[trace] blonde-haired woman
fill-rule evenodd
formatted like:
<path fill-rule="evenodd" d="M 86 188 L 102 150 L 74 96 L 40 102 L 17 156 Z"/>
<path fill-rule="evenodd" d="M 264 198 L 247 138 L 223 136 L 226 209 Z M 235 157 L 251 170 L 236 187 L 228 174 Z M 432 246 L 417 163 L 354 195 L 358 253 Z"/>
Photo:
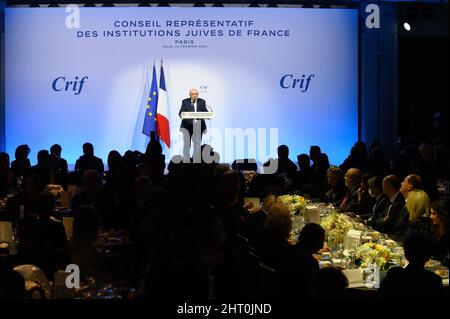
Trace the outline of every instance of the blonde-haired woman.
<path fill-rule="evenodd" d="M 425 191 L 418 189 L 413 189 L 408 193 L 406 202 L 406 206 L 409 216 L 409 220 L 408 227 L 405 234 L 405 238 L 414 233 L 419 233 L 427 237 L 431 237 L 431 224 L 430 220 L 429 215 L 431 204 L 429 197 Z"/>

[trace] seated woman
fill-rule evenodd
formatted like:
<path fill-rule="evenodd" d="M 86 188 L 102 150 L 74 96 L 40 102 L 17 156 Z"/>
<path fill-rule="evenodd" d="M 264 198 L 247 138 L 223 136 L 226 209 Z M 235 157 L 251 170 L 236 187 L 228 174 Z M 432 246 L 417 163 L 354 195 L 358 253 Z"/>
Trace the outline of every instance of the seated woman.
<path fill-rule="evenodd" d="M 439 200 L 431 203 L 431 210 L 430 217 L 432 225 L 433 235 L 432 233 L 433 252 L 432 257 L 437 260 L 442 261 L 440 262 L 449 268 L 449 228 L 448 205 L 448 201 L 444 200 Z"/>
<path fill-rule="evenodd" d="M 99 252 L 95 244 L 99 234 L 100 226 L 100 220 L 98 212 L 94 206 L 86 205 L 81 205 L 75 212 L 73 227 L 73 235 L 70 247 L 70 252 L 71 262 L 79 266 L 80 270 L 81 280 L 85 280 L 89 277 L 95 278 L 97 282 L 102 280 L 102 270 Z"/>
<path fill-rule="evenodd" d="M 288 241 L 292 225 L 292 221 L 289 215 L 281 214 L 283 215 L 278 215 L 272 216 L 268 219 L 267 228 L 262 235 L 262 238 L 257 242 L 256 251 L 257 255 L 260 257 L 262 262 L 273 269 L 277 269 L 278 267 L 279 260 L 284 251 L 289 245 Z"/>
<path fill-rule="evenodd" d="M 427 194 L 422 190 L 418 189 L 414 189 L 408 193 L 406 203 L 406 208 L 408 212 L 409 218 L 408 226 L 405 233 L 405 238 L 409 236 L 413 233 L 419 233 L 427 237 L 431 237 L 431 223 L 428 214 L 430 210 L 430 200 Z"/>

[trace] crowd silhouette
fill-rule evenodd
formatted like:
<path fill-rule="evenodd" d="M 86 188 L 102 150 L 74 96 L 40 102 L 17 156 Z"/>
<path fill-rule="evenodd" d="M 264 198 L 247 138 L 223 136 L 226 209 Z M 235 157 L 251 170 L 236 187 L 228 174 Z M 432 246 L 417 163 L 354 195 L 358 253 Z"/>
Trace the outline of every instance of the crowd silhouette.
<path fill-rule="evenodd" d="M 380 296 L 391 298 L 423 296 L 442 296 L 446 293 L 438 283 L 437 278 L 422 268 L 430 257 L 448 266 L 448 148 L 445 143 L 400 144 L 394 158 L 388 161 L 378 141 L 368 147 L 361 141 L 356 142 L 342 165 L 330 165 L 327 155 L 317 146 L 311 146 L 309 152 L 297 156 L 297 164 L 290 159 L 288 145 L 278 147 L 277 170 L 274 174 L 255 173 L 248 179 L 246 168 L 256 168 L 248 163 L 228 165 L 220 162 L 220 156 L 207 145 L 214 162 L 185 163 L 174 157 L 168 164 L 165 176 L 166 160 L 159 142 L 152 136 L 145 153 L 129 150 L 122 155 L 113 149 L 108 156 L 106 170 L 103 161 L 94 155 L 94 146 L 88 142 L 82 146 L 83 155 L 75 162 L 75 171 L 69 172 L 67 161 L 63 159 L 63 148 L 57 144 L 38 152 L 36 166 L 31 166 L 28 156 L 30 150 L 27 145 L 18 145 L 11 165 L 9 154 L 0 153 L 0 198 L 9 195 L 0 219 L 12 222 L 18 231 L 19 244 L 16 255 L 2 247 L 0 298 L 23 297 L 23 293 L 12 286 L 24 284 L 11 270 L 15 265 L 32 264 L 41 268 L 49 280 L 53 280 L 54 273 L 69 263 L 80 264 L 83 281 L 93 277 L 98 281 L 127 281 L 147 298 L 219 299 L 224 298 L 344 298 L 349 296 L 346 279 L 338 268 L 319 270 L 319 263 L 312 255 L 324 247 L 325 232 L 318 224 L 307 224 L 302 230 L 296 244 L 292 245 L 288 240 L 292 225 L 286 208 L 277 201 L 278 194 L 294 193 L 332 204 L 341 211 L 404 243 L 406 256 L 411 263 L 405 270 L 391 270 L 380 290 Z M 128 233 L 131 245 L 125 268 L 113 274 L 96 245 L 100 232 L 119 231 Z M 61 185 L 66 191 L 71 184 L 79 187 L 71 202 L 70 213 L 74 218 L 72 238 L 68 242 L 63 224 L 54 218 L 55 198 L 45 187 L 50 184 Z M 261 208 L 243 204 L 246 196 L 261 198 Z M 419 280 L 420 291 L 410 285 Z"/>

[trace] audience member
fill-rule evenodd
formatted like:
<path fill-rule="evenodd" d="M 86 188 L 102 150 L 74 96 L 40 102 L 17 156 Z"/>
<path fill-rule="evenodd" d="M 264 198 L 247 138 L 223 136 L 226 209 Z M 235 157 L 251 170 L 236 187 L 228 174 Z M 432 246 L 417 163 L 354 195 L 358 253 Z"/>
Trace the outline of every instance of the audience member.
<path fill-rule="evenodd" d="M 448 200 L 439 200 L 431 203 L 430 217 L 432 225 L 433 233 L 432 238 L 433 250 L 432 254 L 433 258 L 438 260 L 442 263 L 447 267 L 449 267 L 449 244 L 450 240 L 449 235 L 449 229 Z"/>
<path fill-rule="evenodd" d="M 325 236 L 325 230 L 318 224 L 311 223 L 304 226 L 300 233 L 297 245 L 288 247 L 283 254 L 280 259 L 278 272 L 280 289 L 279 290 L 282 299 L 300 299 L 308 296 L 308 286 L 311 279 L 314 274 L 319 268 L 319 263 L 312 255 L 316 253 L 323 247 Z"/>
<path fill-rule="evenodd" d="M 57 144 L 55 144 L 50 147 L 50 154 L 51 154 L 55 155 L 58 159 L 57 169 L 60 170 L 65 173 L 68 173 L 68 165 L 67 161 L 63 158 L 61 156 L 62 152 L 62 148 L 61 145 Z"/>
<path fill-rule="evenodd" d="M 398 267 L 394 267 L 389 270 L 386 277 L 382 282 L 380 288 L 380 293 L 384 298 L 395 299 L 434 299 L 442 297 L 442 280 L 439 276 L 424 268 L 426 262 L 431 258 L 432 248 L 431 240 L 419 233 L 415 233 L 405 239 L 404 246 L 405 256 L 409 263 L 406 268 Z"/>
<path fill-rule="evenodd" d="M 84 172 L 90 169 L 96 170 L 101 174 L 103 173 L 104 169 L 103 161 L 99 158 L 94 155 L 94 146 L 90 143 L 84 143 L 82 149 L 83 147 L 83 155 L 76 161 L 74 171 L 80 175 L 78 176 L 82 176 Z"/>

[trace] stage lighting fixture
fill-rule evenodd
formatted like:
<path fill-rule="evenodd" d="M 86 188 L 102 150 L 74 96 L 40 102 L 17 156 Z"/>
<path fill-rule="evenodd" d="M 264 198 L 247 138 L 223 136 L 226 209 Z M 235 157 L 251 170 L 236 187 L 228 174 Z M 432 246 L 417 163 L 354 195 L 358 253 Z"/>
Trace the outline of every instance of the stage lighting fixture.
<path fill-rule="evenodd" d="M 158 3 L 157 7 L 170 7 L 170 4 L 166 2 L 162 2 Z"/>
<path fill-rule="evenodd" d="M 107 2 L 103 3 L 102 7 L 114 7 L 114 4 L 111 2 Z"/>
<path fill-rule="evenodd" d="M 95 4 L 91 2 L 87 3 L 83 6 L 86 7 L 95 7 Z"/>
<path fill-rule="evenodd" d="M 53 2 L 51 3 L 50 3 L 48 7 L 59 7 L 59 5 L 57 3 Z"/>
<path fill-rule="evenodd" d="M 419 9 L 418 11 L 417 7 L 411 6 L 409 6 L 405 8 L 399 13 L 399 22 L 403 27 L 404 30 L 408 31 L 408 32 L 413 30 L 414 28 L 415 23 L 420 14 Z"/>
<path fill-rule="evenodd" d="M 224 7 L 224 5 L 222 3 L 218 2 L 215 3 L 211 6 L 214 7 Z"/>
<path fill-rule="evenodd" d="M 266 6 L 269 8 L 277 8 L 278 6 L 278 5 L 274 3 L 271 3 Z"/>
<path fill-rule="evenodd" d="M 33 8 L 40 7 L 39 3 L 33 3 L 28 6 L 31 8 Z"/>
<path fill-rule="evenodd" d="M 411 26 L 408 22 L 404 22 L 403 25 L 404 29 L 407 31 L 411 31 Z"/>
<path fill-rule="evenodd" d="M 251 3 L 250 3 L 249 7 L 256 8 L 256 7 L 260 7 L 259 4 L 255 3 L 257 2 L 253 2 Z"/>
<path fill-rule="evenodd" d="M 201 2 L 198 2 L 194 3 L 193 7 L 205 7 L 205 4 Z"/>
<path fill-rule="evenodd" d="M 140 2 L 138 5 L 138 7 L 151 7 L 151 4 L 147 2 Z"/>

